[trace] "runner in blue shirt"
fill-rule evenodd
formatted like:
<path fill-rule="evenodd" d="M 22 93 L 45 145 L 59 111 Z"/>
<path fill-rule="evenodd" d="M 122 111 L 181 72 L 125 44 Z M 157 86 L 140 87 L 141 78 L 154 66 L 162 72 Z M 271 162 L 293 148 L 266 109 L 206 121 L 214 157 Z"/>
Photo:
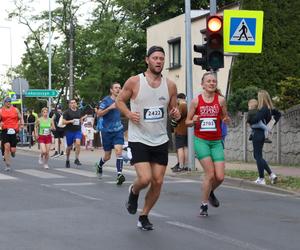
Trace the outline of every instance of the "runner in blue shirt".
<path fill-rule="evenodd" d="M 106 96 L 99 105 L 98 116 L 103 118 L 101 132 L 102 141 L 104 152 L 104 156 L 100 157 L 99 163 L 96 163 L 96 169 L 97 173 L 101 178 L 103 170 L 102 169 L 105 162 L 111 158 L 111 153 L 112 149 L 115 149 L 116 158 L 117 178 L 117 185 L 121 185 L 125 181 L 125 177 L 122 173 L 123 163 L 122 151 L 124 142 L 124 137 L 123 126 L 121 120 L 121 115 L 120 111 L 116 107 L 115 100 L 119 93 L 121 89 L 121 85 L 117 82 L 113 82 L 110 87 L 110 96 Z"/>

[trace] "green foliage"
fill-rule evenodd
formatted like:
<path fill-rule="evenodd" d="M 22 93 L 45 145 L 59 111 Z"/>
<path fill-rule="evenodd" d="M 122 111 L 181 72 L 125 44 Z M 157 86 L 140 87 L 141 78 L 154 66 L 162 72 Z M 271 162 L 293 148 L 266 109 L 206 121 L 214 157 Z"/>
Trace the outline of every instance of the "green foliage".
<path fill-rule="evenodd" d="M 285 110 L 295 105 L 296 105 L 300 104 L 300 78 L 288 77 L 286 79 L 281 81 L 279 84 L 279 93 L 276 98 L 276 106 L 280 109 Z"/>
<path fill-rule="evenodd" d="M 231 84 L 233 93 L 239 89 L 242 89 L 250 85 L 254 85 L 259 88 L 267 90 L 272 96 L 277 96 L 279 89 L 278 83 L 289 77 L 300 78 L 300 1 L 286 0 L 268 1 L 270 0 L 253 0 L 249 1 L 243 1 L 242 5 L 242 9 L 249 10 L 264 10 L 263 49 L 261 54 L 241 54 L 236 59 L 232 71 L 232 79 Z"/>
<path fill-rule="evenodd" d="M 258 89 L 257 87 L 252 85 L 242 89 L 237 89 L 234 93 L 229 96 L 228 104 L 228 108 L 229 112 L 233 114 L 239 111 L 246 112 L 248 111 L 248 101 L 251 99 L 257 99 L 257 95 Z"/>

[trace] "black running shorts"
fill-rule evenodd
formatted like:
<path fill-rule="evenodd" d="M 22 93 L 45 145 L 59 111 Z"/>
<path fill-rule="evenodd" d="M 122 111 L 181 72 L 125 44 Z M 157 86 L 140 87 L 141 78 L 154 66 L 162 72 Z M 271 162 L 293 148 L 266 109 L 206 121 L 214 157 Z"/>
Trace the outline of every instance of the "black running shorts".
<path fill-rule="evenodd" d="M 129 142 L 129 147 L 131 148 L 132 156 L 131 163 L 132 165 L 136 163 L 142 162 L 146 162 L 155 163 L 165 166 L 169 165 L 168 164 L 168 142 L 158 146 L 149 146 L 139 142 Z"/>
<path fill-rule="evenodd" d="M 7 134 L 7 129 L 3 129 L 2 132 L 2 141 L 3 145 L 6 143 L 10 143 L 10 147 L 15 148 L 17 144 L 17 139 L 16 134 Z"/>

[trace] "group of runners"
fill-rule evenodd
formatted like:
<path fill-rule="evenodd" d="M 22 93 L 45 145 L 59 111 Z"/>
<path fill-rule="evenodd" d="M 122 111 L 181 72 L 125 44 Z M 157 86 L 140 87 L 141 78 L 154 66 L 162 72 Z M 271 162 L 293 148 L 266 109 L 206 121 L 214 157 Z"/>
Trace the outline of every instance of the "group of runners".
<path fill-rule="evenodd" d="M 129 120 L 128 131 L 128 146 L 131 150 L 131 163 L 134 167 L 136 172 L 136 178 L 129 188 L 129 195 L 125 205 L 130 214 L 136 214 L 141 190 L 148 188 L 138 220 L 137 226 L 143 230 L 151 230 L 155 227 L 150 221 L 148 215 L 159 198 L 168 162 L 168 146 L 167 121 L 168 117 L 178 123 L 182 118 L 177 105 L 177 89 L 174 82 L 162 75 L 165 58 L 165 53 L 163 48 L 159 46 L 151 46 L 148 51 L 145 59 L 147 66 L 147 71 L 128 78 L 122 89 L 120 84 L 115 82 L 110 85 L 110 95 L 104 98 L 100 104 L 97 113 L 98 117 L 102 117 L 102 128 L 101 133 L 104 152 L 96 166 L 98 176 L 102 175 L 104 165 L 111 157 L 114 148 L 116 156 L 117 184 L 121 185 L 126 179 L 122 173 L 123 163 L 122 151 L 124 143 L 124 130 L 121 120 L 121 112 Z M 203 75 L 200 86 L 202 90 L 201 94 L 192 100 L 185 121 L 186 125 L 194 128 L 194 144 L 196 156 L 204 170 L 204 177 L 202 187 L 202 197 L 200 207 L 200 216 L 208 216 L 208 203 L 217 208 L 221 204 L 215 195 L 215 191 L 224 179 L 225 161 L 222 141 L 221 122 L 226 123 L 231 122 L 227 112 L 225 98 L 217 92 L 217 80 L 213 73 L 208 72 Z M 70 168 L 70 154 L 74 143 L 75 147 L 75 165 L 81 165 L 79 158 L 80 144 L 82 137 L 80 126 L 84 118 L 77 106 L 76 100 L 69 100 L 69 109 L 64 112 L 62 122 L 65 132 L 67 146 L 65 167 Z M 14 155 L 16 143 L 15 135 L 22 123 L 22 119 L 19 111 L 10 105 L 11 99 L 5 98 L 3 107 L 0 113 L 0 118 L 2 123 L 3 135 L 2 139 L 5 147 L 5 162 L 8 169 L 10 165 L 10 155 Z M 48 115 L 48 109 L 43 107 L 41 116 L 36 123 L 35 130 L 41 149 L 41 153 L 39 161 L 47 169 L 48 164 L 51 136 L 50 131 L 55 129 L 55 125 Z M 130 108 L 126 103 L 130 102 Z"/>

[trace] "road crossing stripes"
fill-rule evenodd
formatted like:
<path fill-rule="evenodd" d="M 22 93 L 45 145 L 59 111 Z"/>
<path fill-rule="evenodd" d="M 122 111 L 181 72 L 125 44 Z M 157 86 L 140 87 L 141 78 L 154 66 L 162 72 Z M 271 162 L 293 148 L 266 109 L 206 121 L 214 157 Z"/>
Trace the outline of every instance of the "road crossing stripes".
<path fill-rule="evenodd" d="M 0 180 L 17 180 L 17 178 L 7 175 L 3 174 L 0 173 Z"/>
<path fill-rule="evenodd" d="M 40 178 L 45 179 L 60 178 L 64 178 L 64 176 L 59 175 L 55 174 L 45 171 L 38 170 L 34 169 L 19 169 L 21 170 L 16 170 L 14 171 L 29 175 Z"/>
<path fill-rule="evenodd" d="M 0 176 L 0 181 L 5 180 L 18 180 L 22 178 L 22 176 L 14 174 L 15 173 L 34 177 L 42 179 L 67 179 L 71 175 L 75 175 L 85 177 L 92 178 L 98 181 L 98 177 L 95 172 L 88 170 L 79 169 L 71 168 L 53 168 L 48 170 L 42 169 L 14 169 L 9 172 L 5 172 L 1 171 Z M 105 171 L 108 175 L 102 175 L 101 181 L 108 184 L 115 184 L 115 178 L 116 174 L 114 168 L 110 167 L 106 167 Z M 165 184 L 172 183 L 198 183 L 198 181 L 194 180 L 175 177 L 166 176 L 164 182 Z M 134 170 L 123 170 L 124 176 L 135 176 L 136 174 Z M 73 182 L 69 184 L 66 181 L 65 184 L 58 184 L 61 185 L 71 185 L 69 186 L 75 185 Z M 82 182 L 82 185 L 92 185 L 91 181 L 87 183 Z M 129 180 L 124 183 L 130 183 L 133 181 Z M 71 174 L 66 176 L 64 173 Z M 109 178 L 113 178 L 113 180 L 109 180 Z"/>

